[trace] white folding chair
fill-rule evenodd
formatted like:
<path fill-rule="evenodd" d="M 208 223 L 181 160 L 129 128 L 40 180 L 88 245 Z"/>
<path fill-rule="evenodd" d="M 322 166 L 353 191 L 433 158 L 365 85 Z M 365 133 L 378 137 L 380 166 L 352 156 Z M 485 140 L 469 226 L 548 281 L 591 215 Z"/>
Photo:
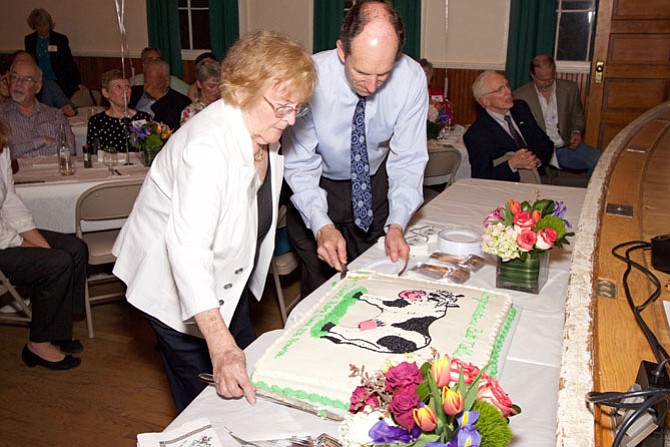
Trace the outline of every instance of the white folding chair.
<path fill-rule="evenodd" d="M 299 266 L 299 258 L 295 252 L 292 250 L 282 254 L 273 256 L 270 266 L 270 271 L 273 276 L 280 311 L 283 324 L 286 323 L 288 312 L 297 304 L 300 299 L 299 295 L 286 304 L 280 280 L 280 276 L 287 275 L 291 273 L 295 268 Z M 279 209 L 278 214 L 277 231 L 286 227 L 286 218 L 287 208 L 283 204 Z"/>
<path fill-rule="evenodd" d="M 32 317 L 32 313 L 25 300 L 16 290 L 12 284 L 2 271 L 0 269 L 0 297 L 9 294 L 12 299 L 8 305 L 9 306 L 8 313 L 0 312 L 0 321 L 13 323 L 18 322 L 23 322 L 30 323 Z"/>
<path fill-rule="evenodd" d="M 137 179 L 113 181 L 96 185 L 83 192 L 77 200 L 75 211 L 76 236 L 86 242 L 89 252 L 88 265 L 101 265 L 114 263 L 116 259 L 111 250 L 120 229 L 84 232 L 82 228 L 82 222 L 112 220 L 126 218 L 130 213 L 143 182 L 142 177 Z M 89 284 L 92 278 L 87 278 L 85 298 L 85 307 L 89 338 L 93 338 L 94 334 L 91 309 L 91 303 L 122 296 L 122 293 L 112 293 L 91 297 L 89 291 Z M 114 279 L 114 275 L 104 275 L 95 279 L 95 281 Z"/>
<path fill-rule="evenodd" d="M 97 106 L 101 104 L 101 99 L 102 97 L 100 92 L 96 90 L 91 90 L 87 88 L 85 89 L 80 89 L 75 92 L 70 99 L 75 108 L 90 106 Z"/>
<path fill-rule="evenodd" d="M 431 148 L 429 152 L 429 158 L 425 169 L 424 178 L 438 177 L 446 179 L 446 187 L 449 187 L 454 182 L 456 173 L 461 163 L 461 154 L 454 146 L 443 145 L 438 148 Z"/>

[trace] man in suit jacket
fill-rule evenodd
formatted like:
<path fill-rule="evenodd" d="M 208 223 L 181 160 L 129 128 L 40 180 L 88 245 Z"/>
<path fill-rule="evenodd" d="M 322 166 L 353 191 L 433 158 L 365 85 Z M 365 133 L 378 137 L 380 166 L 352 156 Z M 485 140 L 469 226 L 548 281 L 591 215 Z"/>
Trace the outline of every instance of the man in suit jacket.
<path fill-rule="evenodd" d="M 180 127 L 180 119 L 182 110 L 191 103 L 191 100 L 186 96 L 170 88 L 170 76 L 169 65 L 163 60 L 152 60 L 147 63 L 144 72 L 144 85 L 140 86 L 133 86 L 132 89 L 129 107 L 149 113 L 155 120 L 167 124 L 171 129 L 175 130 Z"/>
<path fill-rule="evenodd" d="M 583 143 L 582 135 L 585 127 L 585 117 L 579 94 L 578 86 L 572 81 L 560 79 L 556 79 L 556 68 L 554 59 L 550 55 L 542 54 L 534 57 L 530 64 L 530 74 L 532 81 L 517 89 L 514 93 L 515 99 L 521 99 L 527 102 L 535 119 L 554 143 L 558 167 L 579 170 L 585 170 L 590 178 L 600 156 L 600 151 Z"/>
<path fill-rule="evenodd" d="M 475 81 L 472 88 L 474 97 L 484 110 L 481 110 L 478 118 L 463 136 L 468 151 L 472 177 L 520 182 L 519 169 L 537 169 L 542 175 L 553 153 L 553 144 L 534 119 L 527 104 L 523 101 L 514 101 L 507 79 L 502 75 L 494 71 L 484 71 Z M 494 161 L 508 153 L 513 153 L 509 160 L 494 166 Z"/>

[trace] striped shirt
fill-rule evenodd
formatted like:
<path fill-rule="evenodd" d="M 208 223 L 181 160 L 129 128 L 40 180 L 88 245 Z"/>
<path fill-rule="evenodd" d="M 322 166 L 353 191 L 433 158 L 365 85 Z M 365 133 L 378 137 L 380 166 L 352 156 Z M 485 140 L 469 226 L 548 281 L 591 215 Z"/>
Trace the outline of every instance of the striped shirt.
<path fill-rule="evenodd" d="M 66 117 L 59 109 L 47 106 L 36 100 L 36 108 L 30 116 L 24 116 L 18 109 L 16 105 L 11 99 L 0 105 L 0 114 L 6 121 L 11 128 L 9 143 L 12 159 L 51 155 L 57 154 L 56 142 L 58 135 L 59 124 L 63 123 L 67 142 L 72 154 L 75 154 L 75 139 Z M 46 143 L 45 137 L 51 137 L 54 141 L 50 144 Z"/>

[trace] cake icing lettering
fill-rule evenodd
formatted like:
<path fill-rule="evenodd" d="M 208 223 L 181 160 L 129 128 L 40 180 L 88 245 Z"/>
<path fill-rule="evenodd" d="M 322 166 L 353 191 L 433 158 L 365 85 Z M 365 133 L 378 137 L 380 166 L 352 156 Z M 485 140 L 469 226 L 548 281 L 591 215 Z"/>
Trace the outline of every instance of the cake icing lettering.
<path fill-rule="evenodd" d="M 446 315 L 448 308 L 458 308 L 458 299 L 464 297 L 444 290 L 427 291 L 423 290 L 404 290 L 398 294 L 398 298 L 390 300 L 386 297 L 382 297 L 360 292 L 353 295 L 360 303 L 365 303 L 378 309 L 379 313 L 375 319 L 358 322 L 352 327 L 328 322 L 320 329 L 326 333 L 320 336 L 335 343 L 352 345 L 375 352 L 399 354 L 413 352 L 429 346 L 432 340 L 428 329 L 432 323 Z"/>

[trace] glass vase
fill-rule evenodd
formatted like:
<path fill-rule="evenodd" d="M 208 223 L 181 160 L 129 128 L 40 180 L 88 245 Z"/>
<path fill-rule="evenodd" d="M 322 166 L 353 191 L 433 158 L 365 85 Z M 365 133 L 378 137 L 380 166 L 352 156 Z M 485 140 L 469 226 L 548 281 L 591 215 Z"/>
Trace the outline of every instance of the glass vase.
<path fill-rule="evenodd" d="M 159 152 L 162 148 L 162 146 L 156 147 L 151 147 L 145 146 L 142 150 L 142 162 L 145 167 L 150 167 L 154 159 Z"/>
<path fill-rule="evenodd" d="M 531 252 L 527 254 L 524 260 L 519 258 L 503 262 L 501 258 L 497 259 L 496 280 L 496 287 L 520 291 L 534 294 L 538 294 L 546 282 L 548 277 L 550 255 L 549 251 L 539 253 Z"/>

